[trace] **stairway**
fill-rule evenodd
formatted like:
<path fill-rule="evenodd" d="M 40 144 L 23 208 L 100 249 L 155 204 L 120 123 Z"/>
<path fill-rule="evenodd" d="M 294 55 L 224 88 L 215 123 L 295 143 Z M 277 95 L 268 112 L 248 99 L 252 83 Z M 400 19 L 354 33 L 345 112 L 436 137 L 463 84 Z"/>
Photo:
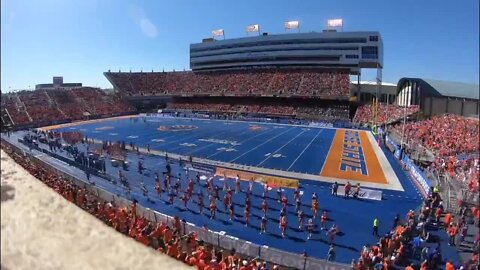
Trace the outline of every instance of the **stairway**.
<path fill-rule="evenodd" d="M 19 108 L 19 109 L 24 111 L 28 118 L 30 122 L 33 122 L 33 120 L 29 114 L 27 110 L 26 106 L 23 101 L 21 101 L 20 97 L 17 95 L 15 95 L 15 96 L 17 100 L 17 108 Z M 20 106 L 18 105 L 19 103 L 20 105 Z"/>

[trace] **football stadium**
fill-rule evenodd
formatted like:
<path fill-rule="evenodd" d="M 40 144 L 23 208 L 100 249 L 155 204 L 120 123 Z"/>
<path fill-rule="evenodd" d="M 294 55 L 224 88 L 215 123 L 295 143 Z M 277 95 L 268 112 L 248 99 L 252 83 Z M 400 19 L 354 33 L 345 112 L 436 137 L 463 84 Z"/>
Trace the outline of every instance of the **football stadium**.
<path fill-rule="evenodd" d="M 190 69 L 181 71 L 120 71 L 106 70 L 103 74 L 114 90 L 85 86 L 80 83 L 64 83 L 62 77 L 54 77 L 52 84 L 37 84 L 34 90 L 2 92 L 1 107 L 2 149 L 30 173 L 69 201 L 118 231 L 151 248 L 199 269 L 404 269 L 473 269 L 478 262 L 479 122 L 479 85 L 405 77 L 394 85 L 382 82 L 384 48 L 381 33 L 376 31 L 339 31 L 342 20 L 330 20 L 330 29 L 317 32 L 262 33 L 257 25 L 249 25 L 246 32 L 259 32 L 245 37 L 225 38 L 223 30 L 213 30 L 212 36 L 189 45 Z M 361 81 L 366 69 L 377 73 L 375 82 Z M 285 22 L 285 30 L 297 30 L 298 21 Z"/>

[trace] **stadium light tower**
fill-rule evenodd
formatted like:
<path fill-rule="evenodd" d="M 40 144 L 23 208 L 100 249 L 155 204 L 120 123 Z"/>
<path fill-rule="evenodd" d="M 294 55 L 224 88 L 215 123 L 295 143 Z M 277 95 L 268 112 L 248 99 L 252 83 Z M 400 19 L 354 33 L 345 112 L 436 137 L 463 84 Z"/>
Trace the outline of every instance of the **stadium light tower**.
<path fill-rule="evenodd" d="M 327 22 L 327 29 L 330 30 L 337 30 L 335 29 L 340 28 L 343 33 L 343 19 L 329 19 Z"/>
<path fill-rule="evenodd" d="M 284 23 L 284 28 L 286 33 L 287 30 L 296 29 L 297 29 L 299 33 L 300 31 L 300 24 L 298 20 L 294 20 L 296 21 L 288 21 Z"/>

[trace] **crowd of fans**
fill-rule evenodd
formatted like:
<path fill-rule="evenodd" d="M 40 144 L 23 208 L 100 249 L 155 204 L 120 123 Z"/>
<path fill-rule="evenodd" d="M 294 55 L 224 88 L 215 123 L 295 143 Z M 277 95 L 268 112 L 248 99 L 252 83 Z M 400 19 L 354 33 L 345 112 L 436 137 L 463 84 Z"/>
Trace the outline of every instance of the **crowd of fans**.
<path fill-rule="evenodd" d="M 269 115 L 274 115 L 295 116 L 303 118 L 317 118 L 333 120 L 345 120 L 349 118 L 349 106 L 315 107 L 297 107 L 290 105 L 263 105 L 241 104 L 210 103 L 197 103 L 183 102 L 181 103 L 170 103 L 166 106 L 168 110 L 180 111 L 184 110 L 198 112 L 232 113 L 262 114 Z"/>
<path fill-rule="evenodd" d="M 14 160 L 31 174 L 61 195 L 67 200 L 98 218 L 121 233 L 131 237 L 141 243 L 169 256 L 202 270 L 254 270 L 285 269 L 284 267 L 269 264 L 256 258 L 248 258 L 240 255 L 234 250 L 223 250 L 198 240 L 195 233 L 186 234 L 184 227 L 185 221 L 176 216 L 168 222 L 161 222 L 157 223 L 148 220 L 143 216 L 138 214 L 136 201 L 134 200 L 132 205 L 128 207 L 117 206 L 113 201 L 104 201 L 83 187 L 76 186 L 75 183 L 44 167 L 37 163 L 33 163 L 30 159 L 13 151 L 8 145 L 2 142 L 2 147 Z"/>
<path fill-rule="evenodd" d="M 130 95 L 177 95 L 184 94 L 193 95 L 197 94 L 212 95 L 238 95 L 247 96 L 252 95 L 259 96 L 263 95 L 320 97 L 337 98 L 345 98 L 349 96 L 350 81 L 348 73 L 342 72 L 324 72 L 309 70 L 293 70 L 262 69 L 252 70 L 203 72 L 199 73 L 189 71 L 175 72 L 107 72 L 106 75 L 118 89 Z"/>
<path fill-rule="evenodd" d="M 401 222 L 401 218 L 398 214 L 393 220 L 390 232 L 384 236 L 380 237 L 378 243 L 372 246 L 366 245 L 363 249 L 358 262 L 352 261 L 352 268 L 358 270 L 377 269 L 381 270 L 398 269 L 397 266 L 406 266 L 405 269 L 410 270 L 417 269 L 412 260 L 420 261 L 420 270 L 433 270 L 440 269 L 444 263 L 446 270 L 464 269 L 469 270 L 477 269 L 478 263 L 479 237 L 477 233 L 473 248 L 474 253 L 470 260 L 461 265 L 456 265 L 450 260 L 445 260 L 442 256 L 442 252 L 439 241 L 435 247 L 426 244 L 433 241 L 427 228 L 432 226 L 445 230 L 449 236 L 449 245 L 455 246 L 464 244 L 467 233 L 468 225 L 466 219 L 466 210 L 456 217 L 451 213 L 447 212 L 438 193 L 433 193 L 424 203 L 418 213 L 411 211 L 406 214 L 405 222 Z M 477 211 L 477 223 L 478 221 L 478 208 Z"/>
<path fill-rule="evenodd" d="M 471 119 L 455 115 L 444 114 L 444 115 L 435 116 L 430 119 L 402 124 L 394 126 L 391 130 L 399 135 L 404 134 L 407 147 L 415 147 L 419 144 L 434 153 L 435 159 L 430 166 L 429 170 L 434 171 L 439 175 L 446 175 L 451 179 L 456 180 L 461 183 L 471 191 L 478 194 L 479 190 L 480 160 L 478 155 L 479 151 L 479 123 L 478 119 Z"/>
<path fill-rule="evenodd" d="M 84 87 L 82 88 L 23 91 L 15 93 L 2 94 L 1 103 L 2 110 L 6 114 L 2 114 L 2 118 L 5 122 L 8 120 L 3 118 L 10 118 L 15 125 L 20 125 L 36 123 L 41 123 L 43 124 L 55 121 L 74 120 L 85 119 L 90 116 L 106 116 L 131 111 L 135 109 L 116 95 L 107 93 L 99 89 L 95 88 Z M 7 115 L 10 117 L 3 117 L 3 115 Z"/>
<path fill-rule="evenodd" d="M 379 103 L 378 114 L 378 122 L 381 124 L 387 124 L 403 119 L 404 115 L 409 116 L 418 112 L 419 112 L 419 106 L 415 105 L 404 107 L 393 104 Z M 364 124 L 368 124 L 374 120 L 374 109 L 372 104 L 366 104 L 359 107 L 358 108 L 354 118 L 354 122 Z"/>

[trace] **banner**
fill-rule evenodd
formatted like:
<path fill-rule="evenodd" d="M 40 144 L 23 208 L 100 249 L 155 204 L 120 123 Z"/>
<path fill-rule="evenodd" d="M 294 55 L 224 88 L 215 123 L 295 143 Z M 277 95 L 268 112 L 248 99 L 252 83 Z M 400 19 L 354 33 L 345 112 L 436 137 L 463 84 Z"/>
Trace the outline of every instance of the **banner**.
<path fill-rule="evenodd" d="M 382 200 L 382 191 L 378 190 L 375 190 L 361 187 L 358 197 L 358 198 L 363 199 L 375 200 L 380 201 Z M 342 185 L 338 187 L 337 193 L 340 197 L 345 195 L 345 186 Z M 353 196 L 354 190 L 355 192 L 356 186 L 352 184 L 352 189 L 350 192 L 350 196 Z"/>
<path fill-rule="evenodd" d="M 259 32 L 259 26 L 258 24 L 255 24 L 247 26 L 246 31 L 249 32 Z"/>
<path fill-rule="evenodd" d="M 299 27 L 299 21 L 288 21 L 284 23 L 285 30 L 286 29 L 298 29 Z"/>
<path fill-rule="evenodd" d="M 328 27 L 342 27 L 343 25 L 343 20 L 341 19 L 332 19 L 328 20 L 328 24 L 327 22 Z"/>
<path fill-rule="evenodd" d="M 224 30 L 222 29 L 217 29 L 219 30 L 214 30 L 213 29 L 212 34 L 214 37 L 219 36 L 224 36 Z"/>
<path fill-rule="evenodd" d="M 237 170 L 222 168 L 217 168 L 215 174 L 217 176 L 222 176 L 222 178 L 225 174 L 228 178 L 234 178 L 238 175 L 240 179 L 244 181 L 248 181 L 253 178 L 257 182 L 265 183 L 269 186 L 276 187 L 297 188 L 299 184 L 299 180 L 295 179 L 265 175 Z"/>

